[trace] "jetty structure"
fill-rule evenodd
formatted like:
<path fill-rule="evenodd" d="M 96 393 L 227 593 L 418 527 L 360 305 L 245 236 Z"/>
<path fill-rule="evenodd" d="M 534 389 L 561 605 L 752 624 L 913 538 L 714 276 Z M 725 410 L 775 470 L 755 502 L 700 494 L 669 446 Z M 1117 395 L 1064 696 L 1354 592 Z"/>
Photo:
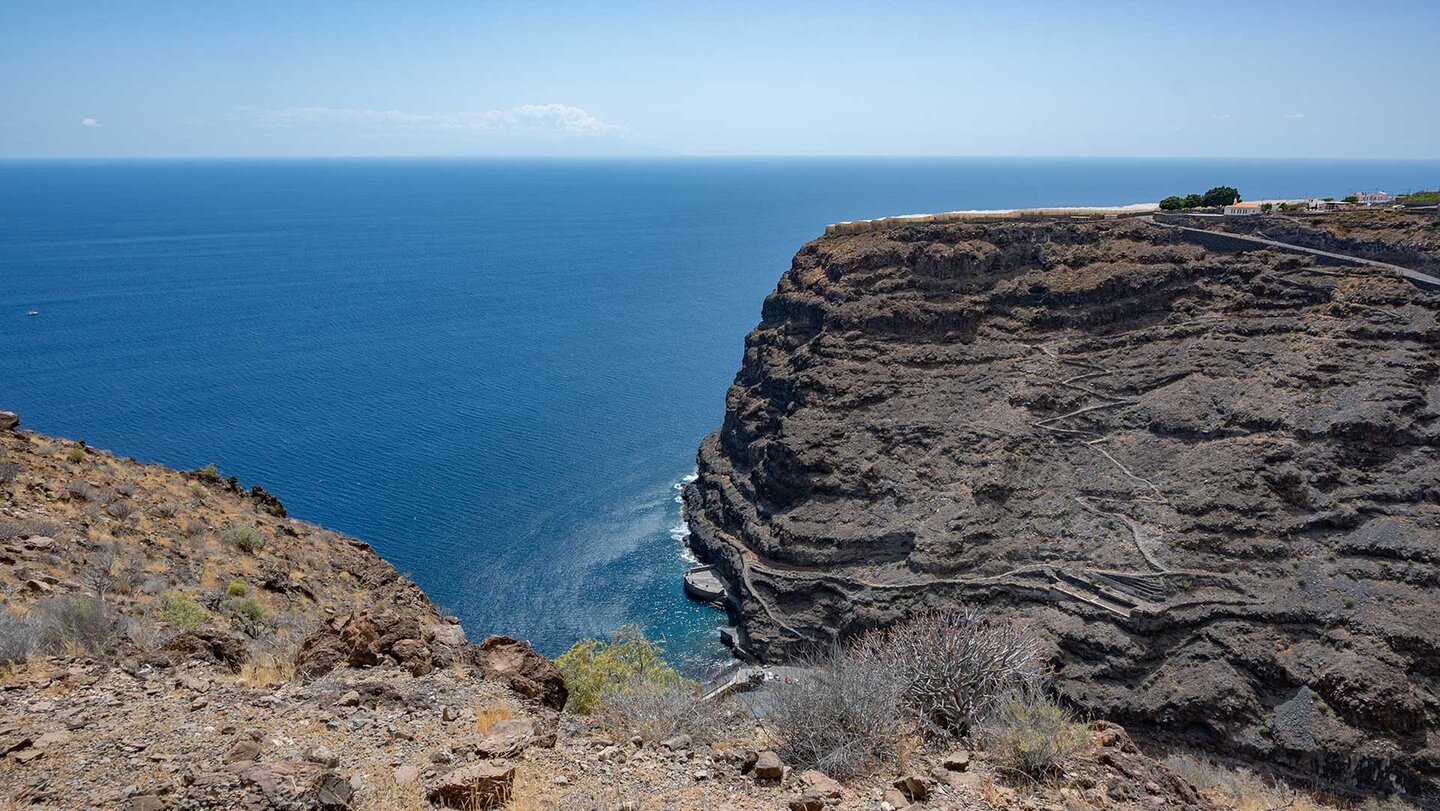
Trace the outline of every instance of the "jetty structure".
<path fill-rule="evenodd" d="M 727 594 L 724 584 L 717 573 L 713 565 L 700 565 L 688 569 L 683 577 L 684 588 L 687 595 L 691 598 L 700 602 L 718 604 L 725 602 Z"/>

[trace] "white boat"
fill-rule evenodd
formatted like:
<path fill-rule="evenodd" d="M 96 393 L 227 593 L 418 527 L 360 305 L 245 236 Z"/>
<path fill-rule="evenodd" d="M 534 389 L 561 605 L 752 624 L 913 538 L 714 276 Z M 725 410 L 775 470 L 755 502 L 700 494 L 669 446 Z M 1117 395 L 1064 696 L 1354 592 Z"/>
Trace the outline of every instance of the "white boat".
<path fill-rule="evenodd" d="M 30 310 L 26 312 L 27 317 L 28 316 L 36 316 L 40 313 L 36 310 Z"/>

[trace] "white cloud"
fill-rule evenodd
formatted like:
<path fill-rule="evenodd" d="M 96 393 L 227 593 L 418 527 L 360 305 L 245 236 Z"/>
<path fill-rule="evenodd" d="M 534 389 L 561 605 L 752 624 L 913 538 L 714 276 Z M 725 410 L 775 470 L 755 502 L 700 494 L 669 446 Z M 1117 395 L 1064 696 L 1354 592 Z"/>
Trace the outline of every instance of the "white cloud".
<path fill-rule="evenodd" d="M 1230 113 L 1222 113 L 1218 114 L 1214 114 L 1212 117 L 1216 119 L 1222 120 L 1226 120 L 1232 117 Z"/>
<path fill-rule="evenodd" d="M 474 112 L 422 113 L 346 108 L 312 107 L 293 107 L 260 111 L 260 117 L 264 123 L 276 126 L 340 125 L 373 130 L 476 132 L 526 132 L 577 135 L 590 135 L 622 132 L 623 128 L 602 121 L 582 108 L 559 104 L 523 105 L 509 108 Z"/>
<path fill-rule="evenodd" d="M 85 127 L 95 129 L 102 128 L 103 125 L 97 120 L 91 117 L 86 117 L 82 119 L 81 124 Z"/>
<path fill-rule="evenodd" d="M 1302 112 L 1296 112 L 1292 113 L 1284 114 L 1284 118 L 1292 120 L 1297 120 L 1306 118 L 1306 114 Z"/>

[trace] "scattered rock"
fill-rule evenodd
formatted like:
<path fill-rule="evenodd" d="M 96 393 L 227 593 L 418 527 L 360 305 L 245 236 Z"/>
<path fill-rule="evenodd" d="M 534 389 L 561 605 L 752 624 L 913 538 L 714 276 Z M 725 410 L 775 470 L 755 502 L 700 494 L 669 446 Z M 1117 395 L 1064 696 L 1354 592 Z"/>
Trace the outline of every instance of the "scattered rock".
<path fill-rule="evenodd" d="M 970 762 L 970 752 L 967 750 L 955 750 L 946 755 L 942 761 L 943 768 L 949 771 L 965 771 L 969 768 Z"/>
<path fill-rule="evenodd" d="M 672 751 L 677 750 L 688 749 L 692 744 L 692 740 L 690 736 L 686 734 L 680 734 L 660 742 L 661 746 Z"/>
<path fill-rule="evenodd" d="M 458 624 L 442 624 L 434 627 L 431 632 L 433 638 L 436 643 L 450 647 L 460 647 L 466 645 L 468 641 L 462 627 Z"/>
<path fill-rule="evenodd" d="M 0 757 L 33 746 L 35 740 L 31 737 L 11 730 L 0 733 Z"/>
<path fill-rule="evenodd" d="M 518 753 L 535 741 L 535 724 L 531 718 L 517 717 L 496 722 L 477 747 L 477 754 L 482 757 L 492 758 L 510 757 Z"/>
<path fill-rule="evenodd" d="M 127 811 L 165 811 L 166 805 L 162 798 L 154 794 L 147 793 L 133 796 L 128 799 L 126 806 Z"/>
<path fill-rule="evenodd" d="M 930 797 L 930 783 L 926 778 L 917 774 L 908 774 L 899 778 L 893 783 L 893 787 L 897 790 L 910 802 L 922 802 Z"/>
<path fill-rule="evenodd" d="M 60 745 L 70 742 L 72 736 L 69 731 L 60 731 L 48 732 L 35 739 L 33 746 L 37 749 L 44 749 L 51 746 Z"/>
<path fill-rule="evenodd" d="M 333 771 L 326 771 L 317 776 L 314 785 L 315 802 L 322 811 L 349 811 L 354 808 L 356 789 L 350 780 Z"/>
<path fill-rule="evenodd" d="M 306 761 L 330 768 L 338 767 L 340 763 L 340 757 L 328 748 L 322 745 L 318 745 L 311 747 L 305 751 L 304 758 Z"/>
<path fill-rule="evenodd" d="M 222 759 L 226 764 L 256 760 L 263 750 L 260 742 L 247 738 L 236 742 L 225 754 Z"/>
<path fill-rule="evenodd" d="M 785 766 L 783 762 L 773 750 L 766 750 L 759 753 L 753 766 L 753 771 L 756 778 L 763 780 L 779 780 L 784 776 Z"/>
<path fill-rule="evenodd" d="M 841 796 L 843 790 L 841 785 L 835 780 L 822 772 L 815 770 L 808 770 L 801 773 L 799 777 L 801 782 L 808 788 L 813 790 L 818 794 L 827 798 L 837 798 Z"/>

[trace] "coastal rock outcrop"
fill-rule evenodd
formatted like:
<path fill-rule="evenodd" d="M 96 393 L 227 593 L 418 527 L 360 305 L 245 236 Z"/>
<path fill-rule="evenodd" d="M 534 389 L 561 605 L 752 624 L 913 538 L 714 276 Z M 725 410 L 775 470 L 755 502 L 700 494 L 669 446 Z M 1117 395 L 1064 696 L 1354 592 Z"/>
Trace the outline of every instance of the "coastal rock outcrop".
<path fill-rule="evenodd" d="M 727 400 L 725 423 L 699 449 L 699 478 L 683 492 L 692 545 L 727 578 L 744 648 L 769 661 L 802 654 L 940 602 L 969 601 L 1031 621 L 1052 640 L 1058 687 L 1074 705 L 1138 733 L 1259 758 L 1358 785 L 1432 787 L 1440 772 L 1440 599 L 1440 296 L 1369 269 L 1318 266 L 1314 257 L 1265 252 L 1213 253 L 1157 223 L 1041 219 L 909 226 L 817 240 L 803 247 L 765 305 Z"/>

